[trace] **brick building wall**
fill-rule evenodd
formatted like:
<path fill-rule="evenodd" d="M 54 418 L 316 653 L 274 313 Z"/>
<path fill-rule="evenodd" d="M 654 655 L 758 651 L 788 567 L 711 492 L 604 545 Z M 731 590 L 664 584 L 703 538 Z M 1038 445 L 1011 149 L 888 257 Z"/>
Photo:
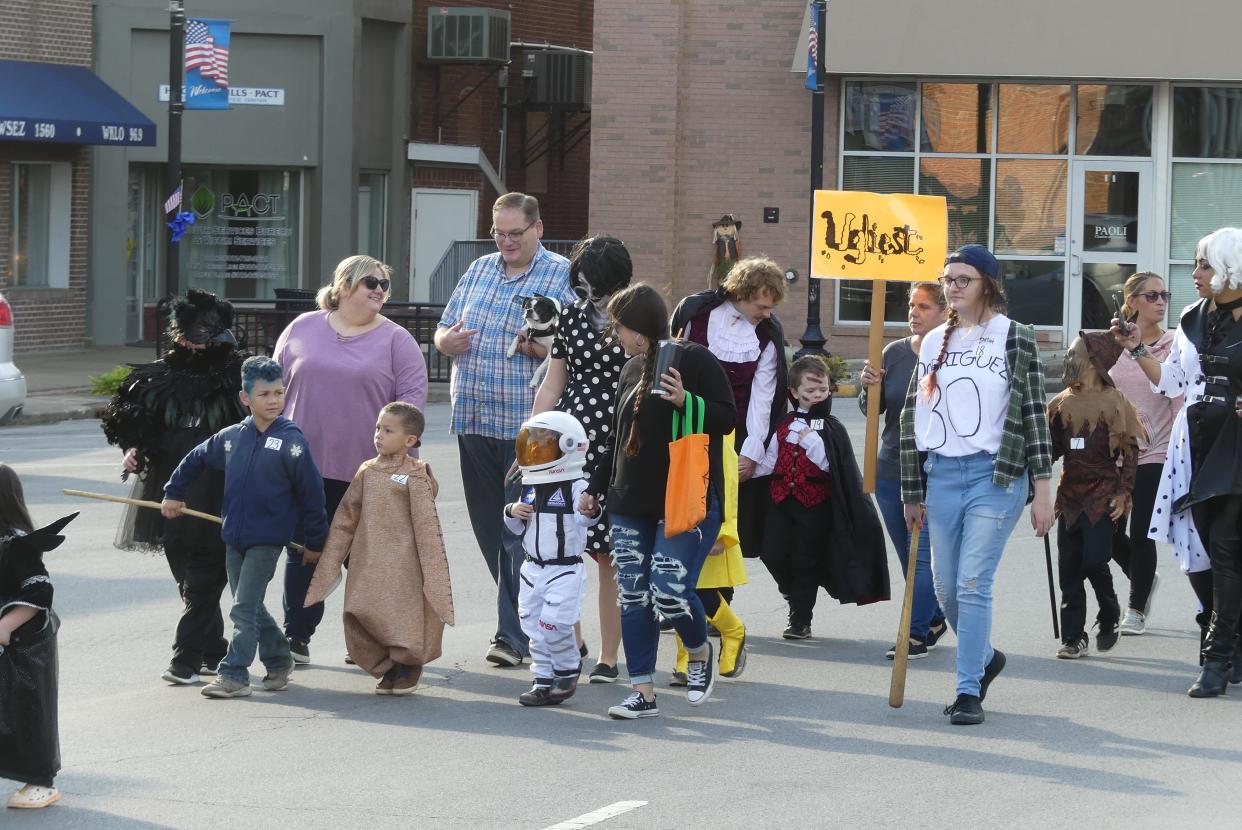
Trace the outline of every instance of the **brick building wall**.
<path fill-rule="evenodd" d="M 742 220 L 741 244 L 744 255 L 765 254 L 800 273 L 779 312 L 789 341 L 794 344 L 805 328 L 807 271 L 809 259 L 810 93 L 802 86 L 805 76 L 789 71 L 806 5 L 802 0 L 653 3 L 640 0 L 597 4 L 591 182 L 591 228 L 610 231 L 625 240 L 635 261 L 636 276 L 665 290 L 671 301 L 706 287 L 713 254 L 711 222 L 729 212 Z M 825 184 L 836 186 L 837 84 L 829 83 L 826 95 Z M 821 296 L 825 320 L 832 309 L 832 283 L 825 283 Z M 779 224 L 763 223 L 763 207 L 780 208 Z"/>
<path fill-rule="evenodd" d="M 15 320 L 15 351 L 78 349 L 88 344 L 87 304 L 88 300 L 87 257 L 90 149 L 73 145 L 40 144 L 0 141 L 0 287 L 12 306 Z M 68 162 L 73 165 L 71 183 L 68 288 L 42 288 L 13 286 L 12 201 L 12 162 Z M 92 66 L 92 1 L 88 0 L 0 0 L 0 59 Z"/>
<path fill-rule="evenodd" d="M 534 194 L 541 202 L 546 239 L 575 239 L 588 234 L 590 140 L 560 141 L 560 136 L 577 128 L 576 137 L 588 135 L 590 114 L 548 116 L 554 147 L 530 165 L 523 164 L 524 152 L 535 140 L 544 114 L 530 116 L 515 106 L 524 96 L 524 80 L 521 75 L 524 50 L 514 49 L 508 74 L 510 107 L 507 129 L 505 187 Z M 433 64 L 425 62 L 427 9 L 445 4 L 416 0 L 413 33 L 415 60 L 411 140 L 422 142 L 481 146 L 494 168 L 500 170 L 502 112 L 497 70 L 493 67 Z M 592 49 L 593 0 L 542 0 L 538 3 L 512 3 L 501 0 L 475 0 L 451 5 L 511 10 L 511 40 Z M 498 195 L 478 170 L 440 167 L 421 163 L 413 165 L 411 186 L 478 190 L 478 236 L 485 236 L 491 222 L 490 207 Z"/>

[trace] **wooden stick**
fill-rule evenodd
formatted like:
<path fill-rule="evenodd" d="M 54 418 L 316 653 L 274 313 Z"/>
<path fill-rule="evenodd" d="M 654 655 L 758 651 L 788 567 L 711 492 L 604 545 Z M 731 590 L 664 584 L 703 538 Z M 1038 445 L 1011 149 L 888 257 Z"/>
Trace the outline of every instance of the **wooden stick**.
<path fill-rule="evenodd" d="M 900 708 L 904 702 L 904 693 L 908 663 L 909 639 L 911 625 L 920 532 L 920 528 L 916 528 L 910 532 L 910 543 L 906 573 L 906 580 L 903 603 L 898 632 L 888 701 L 891 708 Z"/>
<path fill-rule="evenodd" d="M 71 496 L 110 502 L 160 510 L 162 505 L 156 501 L 143 500 L 73 489 L 62 489 L 63 494 Z M 203 512 L 183 507 L 183 515 L 201 519 L 222 525 L 222 518 Z M 301 545 L 289 541 L 288 546 L 300 551 L 304 549 Z"/>
<path fill-rule="evenodd" d="M 882 397 L 882 387 L 878 385 L 867 392 L 867 405 L 864 456 L 863 489 L 865 493 L 874 493 L 877 471 L 880 405 Z M 879 374 L 882 360 L 886 290 L 886 282 L 882 280 L 872 280 L 872 301 L 868 347 L 868 358 L 875 371 Z"/>

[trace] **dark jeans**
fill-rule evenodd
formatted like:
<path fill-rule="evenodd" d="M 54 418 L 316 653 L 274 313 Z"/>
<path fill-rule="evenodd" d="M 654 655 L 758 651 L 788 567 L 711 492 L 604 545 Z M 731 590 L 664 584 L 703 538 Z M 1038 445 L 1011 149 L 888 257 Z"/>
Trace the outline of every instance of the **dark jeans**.
<path fill-rule="evenodd" d="M 1102 627 L 1115 626 L 1120 618 L 1120 605 L 1113 586 L 1109 563 L 1115 523 L 1105 515 L 1097 523 L 1091 523 L 1086 514 L 1081 514 L 1072 526 L 1067 527 L 1063 516 L 1058 519 L 1057 532 L 1058 558 L 1058 577 L 1062 594 L 1061 613 L 1061 633 L 1063 643 L 1073 643 L 1084 633 L 1086 618 L 1086 596 L 1084 581 L 1091 582 L 1099 607 L 1097 619 Z"/>
<path fill-rule="evenodd" d="M 527 636 L 522 631 L 518 609 L 521 566 L 525 557 L 521 537 L 508 531 L 503 522 L 503 506 L 520 498 L 520 483 L 506 484 L 505 477 L 515 457 L 514 441 L 467 434 L 458 436 L 459 457 L 465 499 L 473 532 L 488 569 L 497 585 L 497 608 L 498 622 L 494 640 L 503 641 L 524 656 L 528 650 Z"/>
<path fill-rule="evenodd" d="M 309 642 L 324 614 L 324 605 L 321 601 L 307 608 L 303 607 L 315 569 L 313 565 L 303 565 L 301 554 L 292 548 L 286 548 L 287 557 L 284 575 L 284 632 L 287 637 Z M 325 505 L 327 520 L 330 525 L 336 510 L 351 482 L 324 478 Z M 305 540 L 296 539 L 299 543 Z"/>
<path fill-rule="evenodd" d="M 183 611 L 176 630 L 171 663 L 196 674 L 203 665 L 216 666 L 224 656 L 228 648 L 220 605 L 221 594 L 228 583 L 223 546 L 212 545 L 209 550 L 188 546 L 175 540 L 165 543 L 165 556 L 183 602 Z"/>
<path fill-rule="evenodd" d="M 770 507 L 766 518 L 763 562 L 776 581 L 779 589 L 789 602 L 789 622 L 794 625 L 810 625 L 819 589 L 819 575 L 825 551 L 825 542 L 829 527 L 829 508 L 823 504 L 808 508 L 791 496 Z"/>
<path fill-rule="evenodd" d="M 1113 542 L 1112 557 L 1119 565 L 1130 582 L 1129 608 L 1141 611 L 1146 607 L 1152 588 L 1156 571 L 1157 553 L 1155 541 L 1147 538 L 1163 464 L 1150 463 L 1137 466 L 1135 483 L 1132 493 L 1132 506 L 1128 537 L 1123 522 L 1117 523 Z"/>
<path fill-rule="evenodd" d="M 925 529 L 920 535 L 917 554 L 910 636 L 921 642 L 926 642 L 931 627 L 939 628 L 945 621 L 945 616 L 936 598 L 931 563 L 930 532 Z M 904 506 L 900 498 L 900 480 L 879 478 L 876 482 L 875 496 L 880 513 L 903 568 L 903 575 L 908 572 L 910 533 L 905 523 Z"/>
<path fill-rule="evenodd" d="M 1230 494 L 1209 499 L 1192 506 L 1196 528 L 1211 561 L 1212 599 L 1212 616 L 1203 651 L 1204 658 L 1215 660 L 1228 660 L 1233 653 L 1242 609 L 1242 507 L 1242 495 Z"/>

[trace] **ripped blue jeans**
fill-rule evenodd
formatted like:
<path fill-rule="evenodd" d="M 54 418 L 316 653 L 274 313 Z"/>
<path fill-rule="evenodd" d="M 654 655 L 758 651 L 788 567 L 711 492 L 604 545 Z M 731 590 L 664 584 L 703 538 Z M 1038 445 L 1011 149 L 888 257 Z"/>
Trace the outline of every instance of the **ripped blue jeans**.
<path fill-rule="evenodd" d="M 664 538 L 664 520 L 647 516 L 611 514 L 612 559 L 615 565 L 622 617 L 622 640 L 631 684 L 653 683 L 660 634 L 657 611 L 671 622 L 688 651 L 695 652 L 707 643 L 706 617 L 702 604 L 695 591 L 702 567 L 717 537 L 721 524 L 720 504 L 710 487 L 706 518 L 697 527 L 670 539 Z"/>
<path fill-rule="evenodd" d="M 930 452 L 925 468 L 928 475 L 925 502 L 932 552 L 932 569 L 935 594 L 958 641 L 956 660 L 957 694 L 979 695 L 983 670 L 994 655 L 990 640 L 992 613 L 992 589 L 994 577 L 1008 539 L 1025 508 L 1029 484 L 1025 474 L 1004 488 L 992 483 L 996 456 L 982 452 L 962 457 L 949 457 Z"/>

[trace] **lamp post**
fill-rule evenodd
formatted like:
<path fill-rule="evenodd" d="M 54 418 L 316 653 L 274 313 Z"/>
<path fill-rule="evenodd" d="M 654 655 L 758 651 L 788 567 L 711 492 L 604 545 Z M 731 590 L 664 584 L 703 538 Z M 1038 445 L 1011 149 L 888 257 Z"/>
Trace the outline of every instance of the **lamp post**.
<path fill-rule="evenodd" d="M 824 64 L 827 0 L 815 0 L 816 42 L 815 69 L 816 87 L 812 92 L 810 166 L 810 210 L 808 216 L 808 252 L 813 249 L 815 192 L 823 187 L 825 101 L 824 96 Z M 826 354 L 824 347 L 827 341 L 820 326 L 820 285 L 818 280 L 811 276 L 808 269 L 807 296 L 807 322 L 806 329 L 800 340 L 802 348 L 795 353 L 795 358 L 810 354 Z"/>
<path fill-rule="evenodd" d="M 185 16 L 183 0 L 169 0 L 170 18 L 169 113 L 167 179 L 170 194 L 176 191 L 181 182 L 182 124 L 183 104 L 183 74 L 185 30 Z M 178 248 L 169 235 L 166 239 L 166 268 L 165 293 L 169 298 L 179 293 L 179 263 Z"/>

